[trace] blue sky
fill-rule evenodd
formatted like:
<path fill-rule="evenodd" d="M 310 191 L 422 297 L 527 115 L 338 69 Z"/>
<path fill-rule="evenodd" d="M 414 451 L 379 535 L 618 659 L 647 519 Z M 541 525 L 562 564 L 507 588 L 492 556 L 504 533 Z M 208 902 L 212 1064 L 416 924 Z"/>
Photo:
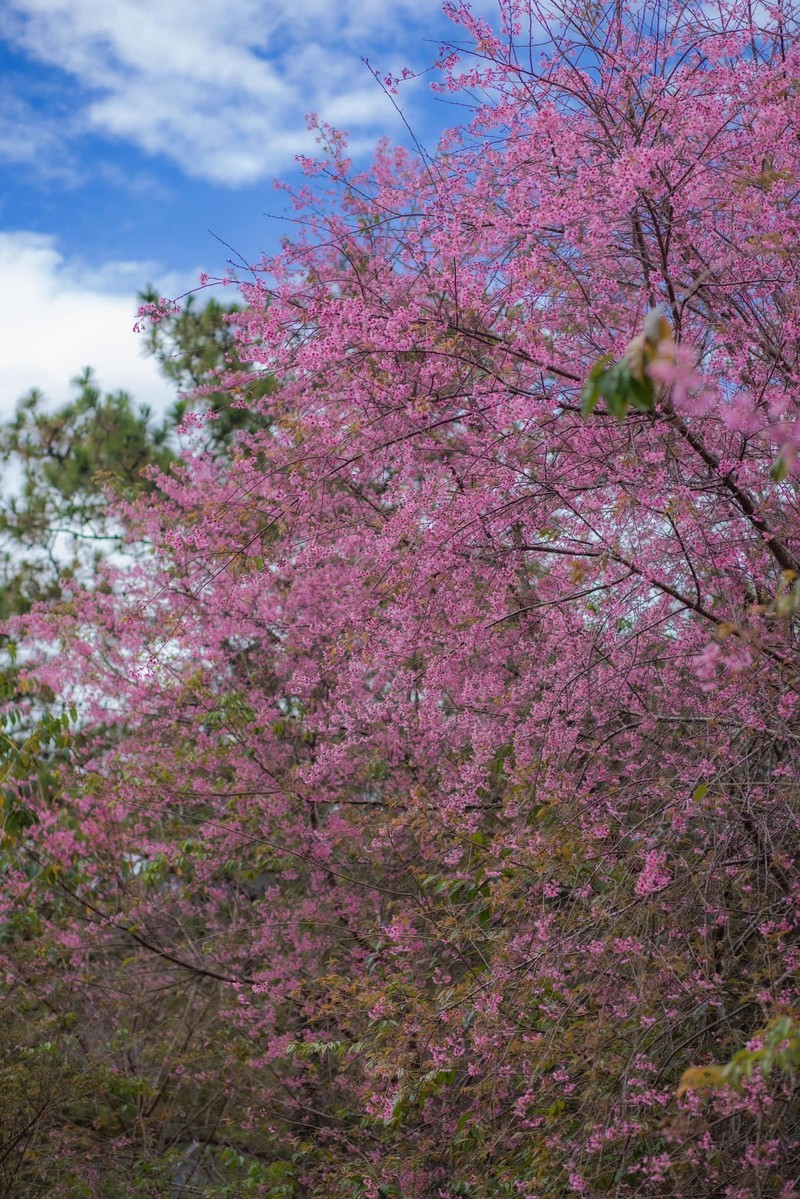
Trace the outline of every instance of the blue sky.
<path fill-rule="evenodd" d="M 274 178 L 296 178 L 295 154 L 314 152 L 304 119 L 311 110 L 350 133 L 355 156 L 367 156 L 379 135 L 407 139 L 402 123 L 361 60 L 362 55 L 383 72 L 428 68 L 455 28 L 441 15 L 438 0 L 2 0 L 0 11 L 0 409 L 7 416 L 20 394 L 36 384 L 55 402 L 67 397 L 69 380 L 83 365 L 94 365 L 105 388 L 127 387 L 137 397 L 159 406 L 170 399 L 131 331 L 136 289 L 150 281 L 172 296 L 195 284 L 199 272 L 222 273 L 228 253 L 213 234 L 251 261 L 273 248 L 284 227 L 278 218 L 287 211 L 286 197 L 272 187 Z M 416 133 L 431 147 L 457 114 L 430 93 L 428 74 L 403 88 L 399 102 Z"/>

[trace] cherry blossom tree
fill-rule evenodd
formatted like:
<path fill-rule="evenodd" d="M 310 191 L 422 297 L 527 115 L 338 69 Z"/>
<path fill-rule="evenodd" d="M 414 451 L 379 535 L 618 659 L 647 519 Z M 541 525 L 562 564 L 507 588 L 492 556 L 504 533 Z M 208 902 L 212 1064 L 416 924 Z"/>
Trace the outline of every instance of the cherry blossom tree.
<path fill-rule="evenodd" d="M 145 497 L 119 505 L 118 518 L 156 552 L 27 619 L 36 682 L 78 709 L 80 729 L 58 803 L 29 798 L 32 820 L 7 846 L 5 975 L 59 1037 L 25 1029 L 31 1053 L 56 1043 L 73 1080 L 27 1117 L 35 1149 L 10 1157 L 31 1193 L 121 1195 L 133 1169 L 141 1193 L 379 1198 L 630 1196 L 791 1199 L 797 1192 L 797 755 L 800 690 L 796 652 L 800 541 L 797 484 L 800 43 L 790 6 L 507 1 L 493 24 L 463 5 L 449 6 L 458 38 L 442 51 L 439 88 L 469 111 L 433 156 L 383 144 L 366 172 L 353 169 L 342 133 L 319 125 L 321 150 L 295 200 L 301 233 L 242 286 L 239 357 L 253 369 L 229 376 L 231 403 L 254 412 L 228 461 L 198 446 Z M 253 397 L 263 372 L 282 380 L 274 392 Z M 35 928 L 22 920 L 35 892 Z"/>

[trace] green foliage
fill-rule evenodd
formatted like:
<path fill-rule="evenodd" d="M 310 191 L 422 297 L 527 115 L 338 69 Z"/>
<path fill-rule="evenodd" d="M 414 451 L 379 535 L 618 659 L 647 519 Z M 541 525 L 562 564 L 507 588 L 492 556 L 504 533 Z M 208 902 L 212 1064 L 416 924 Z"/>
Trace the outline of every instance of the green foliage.
<path fill-rule="evenodd" d="M 10 652 L 11 665 L 0 677 L 0 847 L 5 849 L 15 844 L 38 819 L 33 801 L 36 796 L 51 801 L 57 790 L 58 763 L 65 759 L 72 743 L 72 728 L 78 716 L 74 708 L 54 710 L 42 703 L 41 696 L 31 693 L 31 686 L 17 676 L 13 646 Z"/>
<path fill-rule="evenodd" d="M 624 359 L 614 362 L 612 355 L 604 355 L 593 366 L 581 394 L 581 412 L 584 417 L 590 416 L 601 399 L 605 402 L 605 411 L 620 421 L 624 419 L 630 408 L 645 412 L 652 411 L 654 400 L 654 384 L 648 376 L 639 379 L 634 376 L 628 364 Z"/>
<path fill-rule="evenodd" d="M 329 1056 L 333 1058 L 342 1058 L 346 1052 L 346 1046 L 339 1040 L 324 1042 L 291 1042 L 287 1047 L 287 1056 L 295 1056 L 302 1060 L 308 1060 L 314 1058 L 321 1058 Z"/>
<path fill-rule="evenodd" d="M 601 399 L 605 402 L 605 411 L 619 421 L 624 420 L 630 408 L 642 412 L 650 412 L 654 410 L 656 390 L 648 369 L 654 362 L 675 363 L 675 348 L 673 334 L 669 323 L 658 309 L 651 309 L 644 318 L 642 332 L 630 341 L 622 357 L 618 359 L 611 353 L 603 355 L 592 367 L 581 393 L 581 412 L 585 419 L 591 416 Z"/>
<path fill-rule="evenodd" d="M 0 430 L 0 458 L 20 480 L 0 509 L 0 563 L 3 585 L 0 595 L 0 620 L 28 610 L 34 601 L 57 598 L 65 580 L 92 569 L 103 553 L 117 545 L 116 531 L 108 523 L 106 489 L 128 496 L 154 488 L 147 476 L 147 468 L 168 469 L 174 458 L 167 421 L 155 424 L 146 405 L 136 408 L 127 392 L 102 395 L 89 369 L 72 381 L 77 394 L 59 409 L 48 409 L 41 393 L 33 389 L 18 405 L 13 419 Z"/>
<path fill-rule="evenodd" d="M 757 1072 L 768 1078 L 773 1072 L 792 1073 L 800 1069 L 800 1024 L 791 1014 L 785 1014 L 772 1020 L 750 1043 L 752 1047 L 740 1049 L 723 1069 L 722 1082 L 737 1089 Z"/>
<path fill-rule="evenodd" d="M 800 1068 L 800 1024 L 790 1012 L 774 1018 L 725 1064 L 688 1068 L 682 1075 L 677 1091 L 678 1097 L 690 1091 L 702 1094 L 725 1089 L 740 1091 L 746 1082 L 758 1074 L 767 1079 L 774 1073 L 796 1074 Z"/>
<path fill-rule="evenodd" d="M 96 490 L 95 480 L 98 476 L 125 490 L 152 487 L 143 474 L 146 467 L 156 465 L 166 470 L 174 456 L 167 448 L 169 428 L 166 422 L 154 426 L 150 409 L 145 404 L 134 408 L 131 397 L 124 391 L 103 395 L 96 384 L 91 369 L 87 368 L 71 382 L 77 393 L 73 400 L 55 411 L 45 411 L 41 393 L 34 389 L 19 404 L 14 418 L 3 434 L 2 449 L 5 458 L 14 453 L 25 469 L 26 495 L 33 498 L 37 484 L 46 484 L 67 502 L 77 503 L 80 496 Z"/>
<path fill-rule="evenodd" d="M 236 304 L 223 305 L 212 299 L 201 307 L 190 294 L 182 304 L 181 310 L 151 325 L 145 335 L 147 349 L 155 358 L 163 375 L 182 392 L 191 392 L 199 388 L 207 389 L 202 400 L 203 407 L 215 416 L 205 427 L 210 449 L 224 454 L 238 430 L 252 428 L 261 418 L 254 414 L 255 401 L 275 390 L 275 378 L 262 373 L 244 382 L 239 390 L 247 406 L 235 407 L 230 393 L 221 382 L 224 376 L 233 374 L 247 376 L 251 371 L 251 364 L 241 358 L 232 319 L 240 309 Z M 189 410 L 197 407 L 197 400 L 178 399 L 168 415 L 172 426 L 178 426 Z M 150 285 L 142 291 L 139 297 L 144 304 L 159 303 L 159 292 Z M 220 385 L 218 390 L 213 387 L 218 380 Z"/>
<path fill-rule="evenodd" d="M 128 498 L 155 490 L 153 471 L 168 472 L 177 455 L 176 429 L 190 408 L 199 406 L 214 413 L 204 428 L 211 449 L 226 454 L 238 430 L 266 420 L 235 405 L 236 395 L 221 387 L 196 400 L 181 397 L 164 417 L 157 420 L 146 404 L 137 405 L 127 392 L 102 393 L 89 367 L 72 381 L 73 397 L 54 408 L 35 387 L 19 401 L 14 416 L 0 428 L 0 459 L 13 483 L 0 502 L 0 621 L 27 612 L 35 601 L 57 599 L 65 582 L 71 578 L 90 579 L 104 556 L 119 547 L 119 530 L 108 521 L 108 491 Z M 202 308 L 190 296 L 182 310 L 167 315 L 146 333 L 146 349 L 153 355 L 163 375 L 184 392 L 211 386 L 223 375 L 250 370 L 238 355 L 231 319 L 238 305 L 222 305 L 213 300 Z M 274 378 L 264 376 L 242 384 L 248 403 L 274 390 Z M 146 303 L 158 297 L 151 287 L 139 296 Z"/>
<path fill-rule="evenodd" d="M 216 1195 L 256 1194 L 263 1199 L 292 1199 L 297 1193 L 297 1167 L 290 1161 L 281 1160 L 266 1162 L 253 1158 L 233 1147 L 227 1147 L 222 1150 L 220 1157 L 221 1164 L 235 1177 L 236 1183 L 232 1186 L 214 1191 Z"/>

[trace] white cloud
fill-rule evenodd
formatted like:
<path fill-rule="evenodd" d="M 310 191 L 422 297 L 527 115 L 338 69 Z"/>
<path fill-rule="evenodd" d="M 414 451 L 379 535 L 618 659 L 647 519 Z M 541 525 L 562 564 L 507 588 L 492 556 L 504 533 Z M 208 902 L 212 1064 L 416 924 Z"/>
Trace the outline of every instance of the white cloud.
<path fill-rule="evenodd" d="M 65 259 L 51 236 L 23 231 L 0 233 L 0 276 L 4 280 L 0 295 L 0 420 L 10 416 L 18 399 L 33 387 L 41 389 L 51 403 L 61 402 L 70 396 L 69 381 L 86 366 L 93 366 L 100 386 L 106 391 L 129 390 L 134 400 L 149 403 L 156 411 L 163 411 L 174 399 L 174 390 L 161 379 L 153 362 L 142 355 L 142 339 L 132 332 L 136 306 L 136 288 L 152 276 L 176 295 L 186 281 L 165 277 L 153 263 L 111 262 L 93 270 Z"/>
<path fill-rule="evenodd" d="M 5 0 L 0 17 L 0 34 L 31 58 L 69 72 L 82 87 L 86 103 L 76 118 L 83 128 L 133 142 L 150 154 L 165 154 L 191 176 L 233 186 L 250 183 L 280 171 L 314 144 L 304 129 L 304 115 L 312 110 L 326 118 L 344 117 L 359 140 L 398 128 L 396 114 L 360 61 L 361 54 L 372 55 L 381 66 L 427 65 L 437 46 L 425 43 L 439 19 L 439 0 L 226 0 Z M 387 45 L 395 47 L 386 63 Z"/>

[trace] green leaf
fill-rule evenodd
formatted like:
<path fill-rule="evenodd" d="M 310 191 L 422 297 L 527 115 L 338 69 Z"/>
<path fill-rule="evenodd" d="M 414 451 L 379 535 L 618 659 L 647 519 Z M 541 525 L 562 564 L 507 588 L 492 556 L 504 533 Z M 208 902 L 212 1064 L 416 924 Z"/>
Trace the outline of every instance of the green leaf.
<path fill-rule="evenodd" d="M 593 412 L 599 400 L 599 394 L 595 381 L 589 381 L 582 390 L 581 395 L 581 413 L 584 418 L 588 418 Z"/>
<path fill-rule="evenodd" d="M 613 354 L 606 354 L 597 360 L 589 371 L 586 383 L 581 392 L 581 413 L 584 418 L 588 418 L 593 412 L 601 395 L 600 384 L 613 360 Z"/>
<path fill-rule="evenodd" d="M 607 353 L 599 358 L 594 364 L 589 372 L 588 377 L 590 381 L 595 382 L 600 379 L 614 360 L 613 354 Z"/>
<path fill-rule="evenodd" d="M 631 377 L 629 392 L 631 406 L 639 411 L 648 412 L 653 411 L 654 401 L 654 386 L 652 380 L 648 377 L 641 381 Z"/>
<path fill-rule="evenodd" d="M 621 391 L 615 391 L 606 398 L 606 408 L 609 414 L 620 422 L 624 420 L 628 410 L 628 400 L 626 394 Z"/>
<path fill-rule="evenodd" d="M 770 471 L 770 476 L 773 481 L 777 483 L 783 482 L 787 477 L 789 473 L 789 466 L 783 453 L 781 453 L 775 461 Z"/>

